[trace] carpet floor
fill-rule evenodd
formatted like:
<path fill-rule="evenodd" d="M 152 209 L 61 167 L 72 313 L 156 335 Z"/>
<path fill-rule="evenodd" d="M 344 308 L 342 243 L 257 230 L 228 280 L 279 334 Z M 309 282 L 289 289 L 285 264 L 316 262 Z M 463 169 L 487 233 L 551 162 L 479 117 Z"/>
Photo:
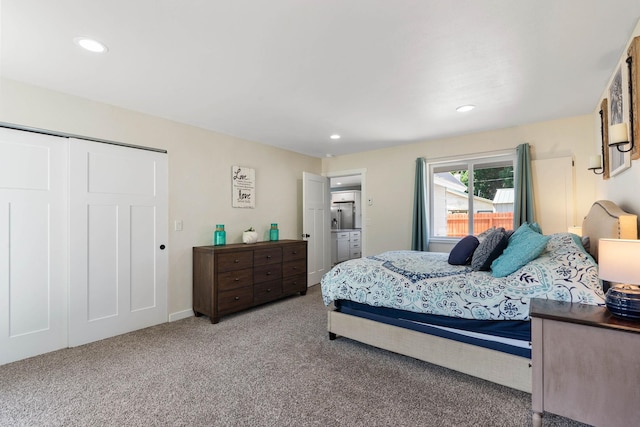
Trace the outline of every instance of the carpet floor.
<path fill-rule="evenodd" d="M 319 286 L 313 286 L 305 296 L 296 296 L 226 317 L 213 326 L 206 317 L 194 317 L 160 325 L 77 347 L 63 350 L 0 366 L 0 426 L 490 426 L 531 426 L 531 395 L 411 358 L 375 348 L 344 338 L 330 341 L 326 329 L 326 308 L 322 303 Z M 583 425 L 548 413 L 543 425 L 575 427 Z"/>

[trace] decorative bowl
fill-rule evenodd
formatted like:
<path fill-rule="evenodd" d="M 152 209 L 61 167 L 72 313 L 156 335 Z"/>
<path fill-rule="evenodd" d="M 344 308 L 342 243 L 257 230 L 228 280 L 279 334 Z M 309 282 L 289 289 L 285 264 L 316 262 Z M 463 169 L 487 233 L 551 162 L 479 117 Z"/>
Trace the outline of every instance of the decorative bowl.
<path fill-rule="evenodd" d="M 242 237 L 243 243 L 248 244 L 252 244 L 257 242 L 258 238 L 258 233 L 255 231 L 244 231 Z"/>

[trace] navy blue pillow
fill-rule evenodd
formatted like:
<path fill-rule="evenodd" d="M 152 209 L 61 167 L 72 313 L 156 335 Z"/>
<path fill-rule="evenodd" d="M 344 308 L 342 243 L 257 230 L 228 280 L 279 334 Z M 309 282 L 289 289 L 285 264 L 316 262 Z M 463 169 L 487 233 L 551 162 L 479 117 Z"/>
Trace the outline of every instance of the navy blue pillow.
<path fill-rule="evenodd" d="M 465 265 L 471 262 L 472 257 L 474 252 L 479 245 L 479 241 L 474 235 L 469 235 L 460 240 L 454 247 L 449 254 L 448 263 L 452 265 Z"/>

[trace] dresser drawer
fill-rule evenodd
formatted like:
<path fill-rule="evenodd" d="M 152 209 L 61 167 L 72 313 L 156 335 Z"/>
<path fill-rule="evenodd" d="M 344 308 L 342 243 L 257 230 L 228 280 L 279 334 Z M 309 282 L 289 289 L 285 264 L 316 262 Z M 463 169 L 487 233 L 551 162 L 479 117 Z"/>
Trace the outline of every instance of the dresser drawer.
<path fill-rule="evenodd" d="M 306 273 L 307 269 L 307 261 L 305 257 L 301 259 L 285 262 L 283 265 L 283 277 L 285 277 L 299 274 Z"/>
<path fill-rule="evenodd" d="M 306 258 L 307 254 L 306 243 L 300 243 L 302 244 L 289 245 L 283 248 L 283 259 L 285 262 L 297 259 Z"/>
<path fill-rule="evenodd" d="M 278 263 L 282 261 L 282 248 L 270 248 L 268 249 L 260 249 L 254 251 L 254 266 Z"/>
<path fill-rule="evenodd" d="M 341 240 L 349 240 L 350 236 L 350 233 L 348 232 L 336 232 L 335 235 L 336 235 L 336 239 Z"/>
<path fill-rule="evenodd" d="M 280 298 L 282 295 L 282 284 L 281 280 L 276 280 L 262 283 L 254 285 L 254 303 L 259 304 L 271 301 Z"/>
<path fill-rule="evenodd" d="M 288 294 L 298 292 L 302 292 L 306 291 L 307 287 L 307 273 L 294 276 L 286 277 L 283 281 L 283 293 Z"/>
<path fill-rule="evenodd" d="M 222 272 L 241 269 L 250 268 L 253 266 L 253 251 L 243 251 L 245 252 L 222 253 L 217 256 L 217 263 L 216 268 L 218 272 Z"/>
<path fill-rule="evenodd" d="M 218 296 L 217 308 L 220 315 L 237 311 L 249 307 L 253 305 L 253 288 L 249 286 L 219 293 Z"/>
<path fill-rule="evenodd" d="M 260 266 L 254 268 L 254 276 L 253 274 L 254 284 L 255 284 L 278 279 L 282 279 L 282 264 L 272 264 L 268 265 Z"/>
<path fill-rule="evenodd" d="M 253 285 L 253 269 L 249 268 L 250 269 L 237 270 L 222 272 L 217 272 L 217 283 L 218 291 L 224 291 Z"/>

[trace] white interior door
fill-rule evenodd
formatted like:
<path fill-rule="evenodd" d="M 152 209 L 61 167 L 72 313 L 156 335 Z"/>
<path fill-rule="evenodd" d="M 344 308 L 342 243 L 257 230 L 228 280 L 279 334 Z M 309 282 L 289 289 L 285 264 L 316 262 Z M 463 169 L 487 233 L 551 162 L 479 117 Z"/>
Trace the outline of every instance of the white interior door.
<path fill-rule="evenodd" d="M 0 128 L 0 364 L 6 363 L 67 347 L 67 291 L 68 269 L 67 180 L 68 144 L 65 138 Z"/>
<path fill-rule="evenodd" d="M 571 157 L 561 157 L 549 159 L 532 160 L 532 176 L 534 188 L 534 198 L 536 219 L 545 235 L 562 232 L 567 232 L 568 228 L 574 225 L 574 207 L 573 162 Z"/>
<path fill-rule="evenodd" d="M 330 190 L 328 178 L 306 172 L 303 172 L 303 235 L 308 242 L 308 284 L 313 285 L 319 283 L 322 275 L 328 271 L 331 265 L 330 238 Z"/>
<path fill-rule="evenodd" d="M 70 145 L 70 242 L 71 248 L 69 345 L 74 346 L 116 335 L 167 321 L 167 249 L 167 155 L 163 153 L 73 139 Z"/>

